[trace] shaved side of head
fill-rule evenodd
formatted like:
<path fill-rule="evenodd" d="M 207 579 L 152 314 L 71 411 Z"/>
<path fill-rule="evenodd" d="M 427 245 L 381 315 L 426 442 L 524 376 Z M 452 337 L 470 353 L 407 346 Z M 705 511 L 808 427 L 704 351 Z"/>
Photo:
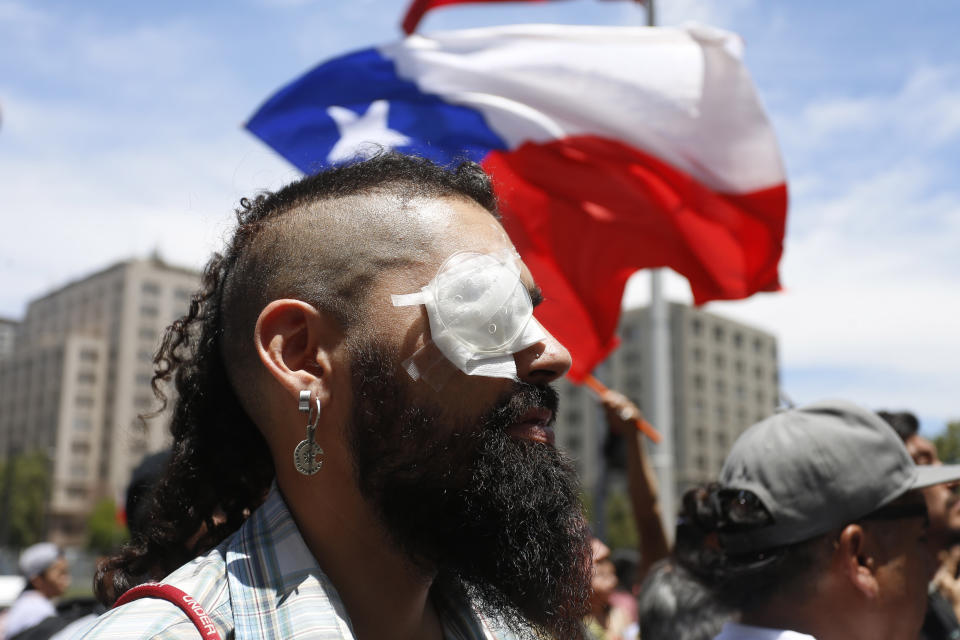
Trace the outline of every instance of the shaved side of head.
<path fill-rule="evenodd" d="M 263 373 L 258 365 L 253 335 L 259 313 L 273 300 L 288 298 L 301 300 L 334 317 L 345 332 L 362 327 L 369 287 L 384 273 L 427 260 L 439 234 L 437 226 L 417 214 L 423 204 L 431 200 L 458 199 L 477 203 L 498 217 L 489 180 L 476 165 L 465 164 L 454 173 L 419 161 L 387 154 L 380 158 L 308 177 L 276 193 L 245 202 L 238 214 L 242 224 L 234 239 L 233 263 L 223 283 L 221 349 L 232 383 L 241 399 L 258 397 L 252 392 Z M 255 407 L 247 405 L 248 413 L 258 413 Z"/>

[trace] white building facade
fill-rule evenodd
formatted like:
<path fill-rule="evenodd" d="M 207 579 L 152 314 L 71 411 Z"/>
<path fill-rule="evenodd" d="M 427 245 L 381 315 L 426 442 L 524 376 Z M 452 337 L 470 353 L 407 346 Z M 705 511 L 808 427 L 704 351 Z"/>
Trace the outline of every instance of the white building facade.
<path fill-rule="evenodd" d="M 730 447 L 738 435 L 753 423 L 771 414 L 779 405 L 779 377 L 777 340 L 771 333 L 687 305 L 669 303 L 673 431 L 673 459 L 676 497 L 698 484 L 715 480 Z M 585 489 L 592 490 L 601 479 L 603 468 L 601 450 L 608 430 L 595 396 L 588 388 L 562 380 L 558 386 L 562 399 L 556 425 L 557 443 L 573 455 Z M 649 329 L 649 312 L 647 307 L 623 311 L 618 332 L 622 343 L 594 373 L 608 387 L 626 394 L 643 410 L 651 404 L 651 385 L 647 384 L 647 336 Z M 647 441 L 649 454 L 656 455 L 656 447 Z"/>
<path fill-rule="evenodd" d="M 167 419 L 139 420 L 139 415 L 157 407 L 150 385 L 153 371 L 152 361 L 164 328 L 187 310 L 191 296 L 199 285 L 199 273 L 152 259 L 126 261 L 69 284 L 31 302 L 18 330 L 12 354 L 0 361 L 0 457 L 38 450 L 47 453 L 51 463 L 52 487 L 47 521 L 50 540 L 65 545 L 82 543 L 85 521 L 96 500 L 106 496 L 122 502 L 131 471 L 146 454 L 168 446 Z"/>

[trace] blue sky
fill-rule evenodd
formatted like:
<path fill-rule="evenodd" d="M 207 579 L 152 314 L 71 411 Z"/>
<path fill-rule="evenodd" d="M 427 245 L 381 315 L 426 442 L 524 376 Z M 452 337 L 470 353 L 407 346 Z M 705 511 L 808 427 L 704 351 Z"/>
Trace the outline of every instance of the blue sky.
<path fill-rule="evenodd" d="M 936 433 L 950 418 L 960 418 L 960 183 L 960 45 L 956 36 L 960 6 L 951 0 L 908 3 L 887 1 L 661 0 L 657 8 L 663 25 L 699 21 L 735 31 L 746 40 L 746 59 L 777 130 L 790 179 L 791 205 L 782 275 L 786 291 L 745 301 L 707 305 L 708 309 L 770 330 L 780 338 L 784 390 L 798 403 L 840 395 L 873 407 L 910 408 L 922 416 L 925 432 Z M 396 39 L 406 0 L 249 0 L 149 3 L 0 0 L 0 184 L 3 188 L 0 215 L 7 231 L 0 239 L 0 316 L 20 317 L 28 300 L 111 262 L 158 249 L 168 260 L 199 267 L 229 228 L 232 208 L 240 197 L 292 180 L 298 173 L 239 127 L 270 93 L 321 60 L 343 52 Z M 643 24 L 644 11 L 630 3 L 571 0 L 547 5 L 468 6 L 438 10 L 424 19 L 423 31 L 524 22 Z M 647 281 L 640 277 L 627 293 L 629 305 L 645 301 Z M 689 290 L 678 276 L 667 282 L 672 299 L 689 300 Z"/>

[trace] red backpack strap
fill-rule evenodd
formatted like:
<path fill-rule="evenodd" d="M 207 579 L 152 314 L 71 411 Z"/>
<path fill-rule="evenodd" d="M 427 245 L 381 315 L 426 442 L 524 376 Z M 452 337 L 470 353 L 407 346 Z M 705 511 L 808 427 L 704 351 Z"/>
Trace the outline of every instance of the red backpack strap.
<path fill-rule="evenodd" d="M 181 590 L 173 586 L 160 583 L 146 583 L 132 588 L 124 593 L 114 604 L 114 608 L 144 597 L 150 597 L 164 599 L 179 607 L 188 617 L 200 633 L 203 638 L 211 640 L 222 640 L 211 619 L 193 597 Z"/>

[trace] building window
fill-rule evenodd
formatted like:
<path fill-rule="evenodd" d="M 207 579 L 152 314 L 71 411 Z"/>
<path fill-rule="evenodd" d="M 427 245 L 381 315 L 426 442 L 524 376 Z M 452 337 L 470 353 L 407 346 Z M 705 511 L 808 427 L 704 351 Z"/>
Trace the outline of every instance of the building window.
<path fill-rule="evenodd" d="M 138 334 L 140 339 L 152 341 L 156 338 L 156 334 L 153 328 L 149 327 L 140 327 Z"/>
<path fill-rule="evenodd" d="M 621 328 L 621 336 L 624 342 L 630 342 L 634 340 L 635 334 L 634 327 L 631 325 L 627 325 Z"/>
<path fill-rule="evenodd" d="M 84 395 L 79 395 L 75 397 L 75 406 L 81 408 L 90 408 L 94 406 L 94 399 L 92 396 Z"/>
<path fill-rule="evenodd" d="M 717 421 L 722 424 L 725 424 L 727 419 L 727 411 L 725 405 L 718 405 L 716 408 L 716 413 Z"/>
<path fill-rule="evenodd" d="M 578 452 L 582 449 L 582 440 L 579 434 L 572 433 L 567 436 L 567 449 L 571 451 Z"/>
<path fill-rule="evenodd" d="M 697 374 L 693 376 L 693 385 L 696 390 L 703 390 L 704 386 L 704 380 L 703 375 Z"/>
<path fill-rule="evenodd" d="M 141 316 L 146 317 L 156 317 L 159 315 L 159 311 L 157 307 L 150 305 L 143 305 L 140 309 Z"/>
<path fill-rule="evenodd" d="M 93 372 L 85 371 L 80 371 L 77 376 L 77 382 L 81 384 L 92 384 L 96 382 L 96 377 Z"/>
<path fill-rule="evenodd" d="M 742 347 L 743 341 L 743 334 L 738 331 L 733 333 L 732 337 L 733 343 L 737 348 Z"/>
<path fill-rule="evenodd" d="M 714 326 L 714 337 L 716 342 L 722 342 L 725 337 L 725 329 L 721 326 Z"/>
<path fill-rule="evenodd" d="M 722 379 L 717 379 L 715 382 L 715 389 L 718 394 L 724 394 L 726 391 L 726 382 Z"/>
<path fill-rule="evenodd" d="M 141 349 L 138 353 L 138 361 L 146 363 L 152 363 L 153 359 L 153 355 L 151 351 Z"/>
<path fill-rule="evenodd" d="M 763 342 L 761 338 L 757 337 L 756 339 L 755 337 L 753 344 L 755 352 L 759 353 L 762 351 L 763 347 Z"/>
<path fill-rule="evenodd" d="M 725 368 L 726 361 L 724 355 L 719 353 L 714 356 L 714 363 L 716 368 L 721 369 Z"/>
<path fill-rule="evenodd" d="M 70 467 L 70 475 L 73 477 L 85 477 L 87 474 L 87 466 L 82 464 L 75 464 Z"/>
<path fill-rule="evenodd" d="M 693 318 L 691 321 L 691 328 L 692 332 L 696 335 L 700 335 L 703 327 L 702 322 L 700 318 Z"/>
<path fill-rule="evenodd" d="M 66 489 L 66 494 L 68 498 L 73 499 L 84 499 L 88 497 L 88 492 L 86 488 L 81 486 L 68 486 Z"/>
<path fill-rule="evenodd" d="M 73 441 L 71 444 L 71 452 L 75 454 L 82 454 L 84 455 L 90 453 L 90 443 L 83 441 Z"/>
<path fill-rule="evenodd" d="M 141 290 L 144 294 L 151 295 L 158 295 L 162 289 L 158 283 L 150 281 L 144 281 L 141 286 Z"/>
<path fill-rule="evenodd" d="M 641 356 L 637 351 L 633 350 L 627 350 L 624 354 L 623 361 L 626 366 L 635 366 L 639 364 L 641 360 Z"/>
<path fill-rule="evenodd" d="M 764 374 L 763 367 L 758 365 L 754 367 L 754 373 L 756 380 L 761 380 L 764 376 Z"/>
<path fill-rule="evenodd" d="M 191 291 L 183 288 L 177 288 L 174 292 L 174 296 L 176 300 L 181 301 L 186 301 L 190 299 L 191 295 Z"/>
<path fill-rule="evenodd" d="M 88 349 L 84 349 L 79 352 L 79 357 L 82 362 L 97 362 L 99 354 L 96 350 Z"/>
<path fill-rule="evenodd" d="M 694 362 L 698 363 L 702 362 L 703 358 L 703 350 L 699 347 L 694 347 L 692 350 L 692 357 Z"/>
<path fill-rule="evenodd" d="M 90 419 L 86 417 L 76 416 L 73 421 L 73 428 L 78 431 L 90 431 L 92 428 L 92 423 Z"/>

